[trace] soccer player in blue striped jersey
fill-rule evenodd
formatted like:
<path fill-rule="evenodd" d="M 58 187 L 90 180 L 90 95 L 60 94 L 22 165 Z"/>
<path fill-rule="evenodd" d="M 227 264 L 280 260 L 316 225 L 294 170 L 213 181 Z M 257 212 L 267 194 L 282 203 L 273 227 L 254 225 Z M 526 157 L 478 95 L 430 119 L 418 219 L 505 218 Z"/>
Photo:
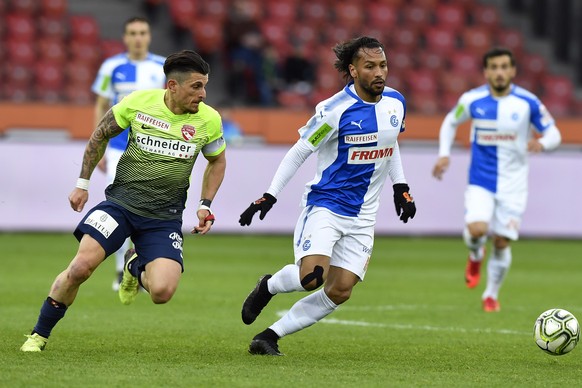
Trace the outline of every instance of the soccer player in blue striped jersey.
<path fill-rule="evenodd" d="M 528 154 L 552 150 L 558 147 L 561 141 L 561 136 L 553 118 L 539 99 L 532 93 L 512 83 L 516 73 L 516 61 L 511 51 L 503 48 L 493 48 L 483 56 L 483 68 L 486 84 L 463 94 L 454 108 L 445 118 L 440 129 L 439 156 L 433 170 L 433 176 L 440 180 L 450 164 L 450 153 L 458 125 L 472 119 L 470 138 L 471 144 L 471 157 L 468 186 L 465 193 L 465 228 L 463 234 L 464 241 L 470 251 L 465 272 L 466 285 L 470 288 L 476 287 L 480 279 L 480 267 L 485 255 L 485 247 L 488 234 L 492 233 L 492 249 L 487 266 L 487 285 L 482 297 L 482 305 L 485 312 L 496 312 L 500 310 L 499 291 L 512 262 L 510 242 L 517 239 L 522 216 L 526 207 L 528 192 L 527 178 L 528 172 Z M 533 136 L 532 129 L 537 132 L 539 136 Z"/>
<path fill-rule="evenodd" d="M 307 184 L 302 201 L 303 211 L 297 223 L 294 235 L 294 249 L 295 263 L 287 265 L 273 275 L 264 275 L 243 303 L 242 319 L 245 324 L 251 324 L 273 296 L 279 293 L 318 290 L 300 300 L 279 320 L 252 339 L 249 349 L 250 354 L 281 355 L 277 342 L 280 338 L 308 327 L 322 319 L 348 300 L 354 286 L 364 278 L 373 249 L 374 231 L 381 191 L 388 176 L 394 185 L 394 200 L 397 214 L 404 223 L 415 216 L 416 208 L 404 175 L 397 138 L 405 128 L 406 103 L 404 97 L 397 91 L 385 85 L 388 69 L 384 47 L 378 40 L 368 37 L 360 37 L 333 47 L 336 57 L 335 67 L 349 81 L 343 90 L 318 104 L 312 118 L 299 130 L 300 138 L 283 159 L 267 191 L 240 215 L 240 225 L 250 225 L 254 214 L 259 211 L 261 221 L 276 201 L 276 197 L 310 155 L 317 152 L 317 167 L 315 178 Z"/>
<path fill-rule="evenodd" d="M 110 107 L 135 90 L 164 88 L 166 80 L 163 69 L 165 57 L 148 52 L 151 39 L 149 22 L 145 18 L 137 17 L 132 17 L 124 23 L 123 41 L 126 47 L 127 51 L 108 58 L 102 63 L 91 89 L 96 95 L 94 121 L 95 128 L 101 119 Z M 128 128 L 119 135 L 111 139 L 105 154 L 97 167 L 106 173 L 108 184 L 112 183 L 115 176 L 117 164 L 128 143 Z M 117 275 L 113 283 L 113 290 L 117 292 L 123 271 L 124 259 L 124 254 L 131 244 L 128 239 L 115 255 Z"/>

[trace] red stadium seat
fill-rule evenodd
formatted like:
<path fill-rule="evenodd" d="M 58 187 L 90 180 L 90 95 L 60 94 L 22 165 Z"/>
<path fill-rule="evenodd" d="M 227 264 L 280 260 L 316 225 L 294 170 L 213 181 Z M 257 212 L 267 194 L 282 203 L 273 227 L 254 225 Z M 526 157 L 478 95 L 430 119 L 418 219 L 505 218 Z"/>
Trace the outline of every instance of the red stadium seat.
<path fill-rule="evenodd" d="M 400 48 L 396 48 L 389 52 L 387 58 L 388 67 L 388 71 L 400 76 L 414 68 L 414 53 L 410 50 Z"/>
<path fill-rule="evenodd" d="M 92 65 L 94 65 L 101 60 L 102 56 L 100 51 L 98 42 L 92 43 L 91 42 L 72 40 L 69 45 L 69 51 L 71 60 L 75 61 L 82 62 Z"/>
<path fill-rule="evenodd" d="M 198 11 L 196 7 L 196 2 L 189 0 L 167 0 L 170 16 L 175 26 L 184 29 L 189 30 L 193 20 L 195 20 L 198 14 Z"/>
<path fill-rule="evenodd" d="M 46 16 L 53 18 L 60 18 L 64 17 L 67 13 L 67 0 L 40 0 L 40 14 Z"/>
<path fill-rule="evenodd" d="M 12 39 L 25 40 L 33 40 L 36 36 L 36 27 L 35 22 L 32 16 L 25 14 L 10 13 L 6 15 L 4 22 L 5 22 L 6 38 L 8 40 Z"/>
<path fill-rule="evenodd" d="M 431 24 L 432 20 L 432 9 L 428 7 L 424 7 L 419 5 L 412 4 L 408 5 L 402 9 L 402 13 L 403 21 L 402 25 L 419 30 L 420 30 Z"/>
<path fill-rule="evenodd" d="M 9 62 L 16 64 L 28 65 L 32 65 L 35 61 L 37 57 L 36 47 L 33 41 L 8 40 L 5 44 L 6 55 Z"/>
<path fill-rule="evenodd" d="M 361 10 L 362 4 L 353 1 L 347 1 L 345 0 L 340 2 L 334 2 L 335 22 L 343 25 L 347 27 L 352 28 L 360 27 L 363 23 L 363 19 L 364 15 Z"/>
<path fill-rule="evenodd" d="M 281 91 L 277 96 L 277 102 L 283 107 L 291 109 L 305 109 L 309 107 L 308 98 L 304 95 L 296 92 L 290 91 Z"/>
<path fill-rule="evenodd" d="M 67 24 L 65 18 L 59 17 L 53 17 L 41 15 L 37 20 L 38 32 L 38 36 L 45 38 L 63 39 L 67 36 L 68 32 Z"/>
<path fill-rule="evenodd" d="M 33 16 L 36 12 L 38 8 L 38 0 L 9 0 L 10 2 L 9 8 L 14 12 L 20 14 L 24 14 L 28 16 Z"/>
<path fill-rule="evenodd" d="M 326 0 L 304 0 L 299 8 L 301 12 L 301 19 L 302 23 L 315 24 L 320 27 L 324 25 L 324 23 L 329 22 L 331 18 L 329 8 L 330 6 Z"/>
<path fill-rule="evenodd" d="M 106 39 L 101 41 L 100 47 L 101 49 L 102 59 L 104 59 L 126 51 L 126 47 L 121 41 L 110 39 Z"/>
<path fill-rule="evenodd" d="M 228 0 L 205 0 L 200 3 L 200 9 L 202 16 L 208 19 L 212 19 L 218 22 L 222 22 L 227 17 L 228 9 Z"/>
<path fill-rule="evenodd" d="M 546 75 L 547 71 L 547 65 L 546 61 L 544 57 L 538 54 L 524 54 L 517 60 L 518 72 L 527 77 L 538 79 L 542 78 Z"/>
<path fill-rule="evenodd" d="M 559 117 L 565 117 L 571 115 L 573 112 L 574 108 L 572 100 L 565 100 L 560 98 L 548 97 L 544 97 L 542 102 L 545 106 L 552 116 Z"/>
<path fill-rule="evenodd" d="M 455 4 L 442 3 L 437 6 L 435 11 L 436 23 L 442 26 L 455 31 L 460 31 L 466 26 L 467 22 L 465 11 L 463 7 Z"/>
<path fill-rule="evenodd" d="M 37 62 L 34 68 L 35 77 L 33 87 L 35 98 L 44 102 L 49 102 L 51 103 L 58 102 L 63 91 L 64 85 L 64 73 L 61 65 L 51 62 Z"/>
<path fill-rule="evenodd" d="M 67 60 L 68 54 L 67 49 L 61 39 L 57 39 L 49 37 L 40 39 L 37 43 L 38 53 L 39 60 L 54 63 L 63 64 Z"/>
<path fill-rule="evenodd" d="M 397 90 L 402 93 L 403 93 L 406 87 L 403 78 L 405 78 L 401 75 L 396 74 L 392 74 L 389 68 L 389 72 L 386 81 L 386 86 L 390 87 Z"/>
<path fill-rule="evenodd" d="M 446 57 L 437 52 L 435 52 L 424 50 L 422 50 L 415 55 L 416 67 L 429 70 L 436 74 L 442 71 L 447 66 L 447 62 Z M 390 57 L 390 50 L 388 53 L 388 57 Z"/>
<path fill-rule="evenodd" d="M 353 29 L 345 26 L 339 25 L 331 25 L 323 29 L 323 41 L 329 45 L 333 45 L 339 42 L 347 41 L 353 37 Z"/>
<path fill-rule="evenodd" d="M 367 17 L 369 22 L 372 27 L 378 28 L 382 28 L 391 30 L 395 28 L 398 24 L 399 20 L 399 13 L 397 8 L 385 3 L 377 2 L 371 2 L 366 9 Z"/>
<path fill-rule="evenodd" d="M 430 26 L 424 30 L 424 34 L 426 41 L 426 48 L 431 51 L 435 52 L 439 52 L 444 55 L 449 55 L 456 50 L 457 46 L 457 36 L 455 32 L 449 29 L 445 28 L 434 27 Z"/>
<path fill-rule="evenodd" d="M 1 85 L 0 86 L 0 94 L 3 100 L 10 101 L 16 103 L 20 103 L 24 102 L 29 101 L 33 98 L 33 93 L 31 89 L 28 85 L 15 84 L 10 81 Z"/>
<path fill-rule="evenodd" d="M 457 72 L 463 74 L 467 77 L 473 77 L 482 75 L 481 57 L 473 54 L 469 52 L 461 51 L 456 51 L 450 55 L 449 60 L 450 67 L 453 72 Z"/>
<path fill-rule="evenodd" d="M 289 52 L 291 47 L 291 43 L 289 39 L 289 31 L 290 27 L 287 25 L 279 23 L 275 20 L 263 20 L 260 25 L 261 31 L 264 38 L 268 43 L 273 46 L 279 55 L 284 56 Z"/>
<path fill-rule="evenodd" d="M 537 95 L 539 95 L 540 84 L 539 80 L 538 80 L 534 78 L 529 78 L 521 76 L 520 77 L 519 72 L 517 76 L 514 80 L 513 83 Z"/>
<path fill-rule="evenodd" d="M 4 79 L 13 86 L 20 86 L 28 88 L 33 75 L 31 70 L 32 66 L 16 63 L 8 62 L 3 65 L 4 75 Z"/>
<path fill-rule="evenodd" d="M 461 94 L 446 92 L 444 92 L 438 96 L 440 110 L 443 112 L 448 112 L 453 109 L 456 105 Z"/>
<path fill-rule="evenodd" d="M 473 21 L 476 26 L 483 26 L 492 30 L 496 29 L 501 25 L 500 20 L 499 13 L 496 6 L 490 5 L 476 5 L 471 13 Z"/>
<path fill-rule="evenodd" d="M 70 30 L 71 38 L 74 41 L 92 43 L 97 43 L 100 37 L 99 26 L 96 21 L 92 16 L 78 15 L 73 15 L 69 17 Z"/>
<path fill-rule="evenodd" d="M 66 64 L 64 71 L 68 84 L 75 85 L 75 87 L 90 89 L 91 86 L 96 75 L 96 70 L 94 66 L 89 66 L 86 62 L 81 62 L 71 61 Z"/>
<path fill-rule="evenodd" d="M 280 23 L 288 25 L 293 24 L 297 18 L 297 4 L 295 0 L 268 0 L 266 3 L 266 17 L 273 20 L 276 20 Z"/>
<path fill-rule="evenodd" d="M 418 48 L 419 43 L 420 39 L 420 35 L 417 29 L 405 26 L 400 26 L 393 30 L 390 34 L 390 43 L 392 47 L 392 50 L 400 49 L 415 50 Z"/>
<path fill-rule="evenodd" d="M 300 42 L 304 44 L 311 45 L 316 44 L 319 40 L 320 31 L 315 25 L 309 24 L 298 23 L 291 27 L 291 35 L 295 38 Z"/>
<path fill-rule="evenodd" d="M 573 99 L 574 91 L 574 86 L 570 78 L 565 76 L 551 75 L 546 75 L 542 80 L 541 84 L 543 91 L 544 98 L 561 99 L 561 100 L 570 101 Z"/>
<path fill-rule="evenodd" d="M 412 93 L 426 95 L 436 95 L 438 90 L 438 83 L 437 79 L 433 73 L 427 70 L 412 70 L 406 73 L 406 77 L 408 81 L 409 88 Z"/>
<path fill-rule="evenodd" d="M 216 23 L 214 19 L 201 18 L 197 18 L 195 23 L 192 23 L 191 28 L 192 36 L 196 46 L 197 50 L 199 50 L 202 55 L 210 55 L 218 53 L 223 48 L 223 29 L 221 24 Z"/>
<path fill-rule="evenodd" d="M 95 101 L 95 96 L 89 89 L 84 87 L 83 85 L 70 84 L 65 87 L 65 97 L 67 101 L 73 104 L 78 105 L 86 105 L 91 104 Z"/>
<path fill-rule="evenodd" d="M 436 94 L 428 93 L 417 92 L 413 92 L 408 95 L 407 99 L 407 103 L 408 109 L 412 112 L 423 115 L 434 115 L 440 112 L 439 100 Z"/>
<path fill-rule="evenodd" d="M 493 38 L 491 33 L 489 29 L 478 27 L 466 27 L 460 34 L 464 51 L 469 52 L 475 55 L 479 55 L 481 56 L 494 45 L 493 42 Z"/>
<path fill-rule="evenodd" d="M 496 31 L 496 39 L 497 45 L 508 48 L 513 52 L 516 57 L 519 57 L 523 53 L 524 49 L 524 39 L 523 35 L 520 31 L 516 29 L 511 29 L 505 28 Z"/>
<path fill-rule="evenodd" d="M 471 88 L 471 83 L 467 74 L 451 72 L 445 72 L 439 77 L 439 81 L 440 89 L 446 94 L 456 95 L 457 100 L 461 95 L 461 94 L 467 91 Z"/>

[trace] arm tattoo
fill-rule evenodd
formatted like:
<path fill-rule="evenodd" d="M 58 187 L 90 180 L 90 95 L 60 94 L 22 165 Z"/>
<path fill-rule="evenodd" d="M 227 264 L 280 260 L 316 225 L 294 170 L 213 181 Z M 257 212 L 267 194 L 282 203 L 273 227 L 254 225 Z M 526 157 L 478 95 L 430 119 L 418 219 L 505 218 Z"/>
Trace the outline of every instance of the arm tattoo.
<path fill-rule="evenodd" d="M 101 159 L 106 149 L 109 139 L 121 133 L 124 129 L 118 125 L 111 109 L 109 109 L 99 123 L 97 127 L 92 134 L 88 142 L 84 153 L 81 171 L 80 178 L 89 179 L 95 167 Z"/>

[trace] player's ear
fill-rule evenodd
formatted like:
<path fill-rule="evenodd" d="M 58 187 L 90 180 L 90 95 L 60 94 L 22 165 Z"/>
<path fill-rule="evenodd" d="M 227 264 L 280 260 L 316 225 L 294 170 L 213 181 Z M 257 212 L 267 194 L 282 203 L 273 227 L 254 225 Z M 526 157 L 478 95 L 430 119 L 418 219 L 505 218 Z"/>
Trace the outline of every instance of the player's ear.
<path fill-rule="evenodd" d="M 167 89 L 171 90 L 170 91 L 174 92 L 178 84 L 178 82 L 174 79 L 168 79 L 167 84 Z"/>
<path fill-rule="evenodd" d="M 355 66 L 351 64 L 348 65 L 348 66 L 350 74 L 351 77 L 355 79 L 357 76 L 357 72 Z"/>

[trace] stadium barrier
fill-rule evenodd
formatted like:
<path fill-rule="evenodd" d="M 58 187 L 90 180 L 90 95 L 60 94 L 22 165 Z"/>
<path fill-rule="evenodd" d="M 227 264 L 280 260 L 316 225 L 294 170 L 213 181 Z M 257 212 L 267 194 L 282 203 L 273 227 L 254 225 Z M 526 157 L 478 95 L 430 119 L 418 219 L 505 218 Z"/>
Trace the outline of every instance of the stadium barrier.
<path fill-rule="evenodd" d="M 93 129 L 93 106 L 79 106 L 63 104 L 48 105 L 40 104 L 23 104 L 1 103 L 0 108 L 0 137 L 9 131 L 26 130 L 55 130 L 66 131 L 72 139 L 88 139 Z M 263 137 L 268 144 L 293 144 L 298 137 L 297 130 L 306 123 L 314 111 L 296 111 L 285 109 L 232 108 L 231 116 L 234 121 L 239 123 L 245 134 Z M 443 116 L 426 116 L 410 114 L 407 118 L 406 123 L 408 129 L 402 137 L 402 141 L 436 141 Z M 582 118 L 564 118 L 557 120 L 558 126 L 562 132 L 564 144 L 582 144 Z M 457 132 L 457 144 L 468 146 L 468 132 L 463 128 L 468 128 L 468 124 L 464 124 Z"/>

